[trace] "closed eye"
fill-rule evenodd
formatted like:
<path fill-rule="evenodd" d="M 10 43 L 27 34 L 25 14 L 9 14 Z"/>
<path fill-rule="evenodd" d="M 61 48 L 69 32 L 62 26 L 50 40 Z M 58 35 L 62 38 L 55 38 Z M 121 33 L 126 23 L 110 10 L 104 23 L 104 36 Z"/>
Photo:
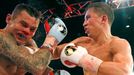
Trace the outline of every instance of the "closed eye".
<path fill-rule="evenodd" d="M 31 26 L 30 31 L 34 32 L 36 29 L 36 27 L 32 27 Z"/>

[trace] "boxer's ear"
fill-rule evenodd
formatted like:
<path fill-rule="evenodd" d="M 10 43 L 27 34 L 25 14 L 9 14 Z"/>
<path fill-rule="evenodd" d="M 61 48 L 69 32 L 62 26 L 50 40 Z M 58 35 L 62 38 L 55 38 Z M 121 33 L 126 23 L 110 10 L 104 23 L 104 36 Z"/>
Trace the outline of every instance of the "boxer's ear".
<path fill-rule="evenodd" d="M 11 19 L 11 14 L 8 14 L 6 17 L 6 22 L 9 26 L 10 25 Z"/>
<path fill-rule="evenodd" d="M 106 15 L 102 15 L 102 23 L 104 23 L 108 22 L 108 17 Z"/>

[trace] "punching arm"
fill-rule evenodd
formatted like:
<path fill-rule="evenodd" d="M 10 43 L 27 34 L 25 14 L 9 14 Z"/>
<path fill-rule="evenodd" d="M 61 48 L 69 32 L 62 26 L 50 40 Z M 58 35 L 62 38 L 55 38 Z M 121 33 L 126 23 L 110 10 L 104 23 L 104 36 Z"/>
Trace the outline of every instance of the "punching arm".
<path fill-rule="evenodd" d="M 29 52 L 29 48 L 30 50 L 31 48 L 24 46 L 18 46 L 16 43 L 15 39 L 10 35 L 7 36 L 7 35 L 0 33 L 0 46 L 1 50 L 0 48 L 0 53 L 8 57 L 14 62 L 18 65 L 21 66 L 22 66 L 28 71 L 34 74 L 40 75 L 42 71 L 43 72 L 44 71 L 46 67 L 49 63 L 51 56 L 51 54 L 47 47 L 40 48 L 37 52 L 33 54 Z"/>

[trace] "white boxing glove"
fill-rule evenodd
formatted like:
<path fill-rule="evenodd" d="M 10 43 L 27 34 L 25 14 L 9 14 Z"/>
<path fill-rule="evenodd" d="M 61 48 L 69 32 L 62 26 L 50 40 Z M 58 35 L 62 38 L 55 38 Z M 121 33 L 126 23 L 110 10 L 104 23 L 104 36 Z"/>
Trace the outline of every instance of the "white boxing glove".
<path fill-rule="evenodd" d="M 64 65 L 70 68 L 72 68 L 76 66 L 77 65 L 83 68 L 91 71 L 95 74 L 97 74 L 98 70 L 98 69 L 100 65 L 103 61 L 100 59 L 89 54 L 88 53 L 86 48 L 79 46 L 75 46 L 75 44 L 71 43 L 69 44 L 67 44 L 62 51 L 60 57 L 61 61 L 63 64 Z M 68 61 L 72 63 L 74 64 L 69 65 L 71 64 L 65 62 Z"/>
<path fill-rule="evenodd" d="M 64 23 L 60 18 L 54 18 L 54 20 L 53 18 L 51 22 L 53 23 L 46 23 L 45 28 L 47 35 L 51 35 L 55 37 L 59 44 L 63 39 L 64 39 L 67 34 L 68 33 L 67 28 Z"/>
<path fill-rule="evenodd" d="M 61 53 L 60 57 L 62 64 L 70 68 L 72 68 L 79 64 L 79 61 L 83 56 L 88 54 L 87 50 L 83 47 L 80 46 L 76 47 L 73 43 L 69 43 L 69 44 L 65 46 Z"/>

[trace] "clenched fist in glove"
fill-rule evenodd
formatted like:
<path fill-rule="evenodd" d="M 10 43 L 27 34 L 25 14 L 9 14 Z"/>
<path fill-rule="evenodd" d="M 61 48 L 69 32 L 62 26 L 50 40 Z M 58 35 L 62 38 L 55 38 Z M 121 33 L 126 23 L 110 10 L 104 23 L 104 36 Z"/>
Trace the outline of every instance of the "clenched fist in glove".
<path fill-rule="evenodd" d="M 56 45 L 60 43 L 65 37 L 66 36 L 68 31 L 67 32 L 67 28 L 64 23 L 60 18 L 53 18 L 51 21 L 51 23 L 47 22 L 44 27 L 45 27 L 45 28 L 47 35 L 45 41 L 46 42 L 42 45 L 49 47 L 49 48 L 56 47 Z"/>
<path fill-rule="evenodd" d="M 68 66 L 66 67 L 72 68 L 78 65 L 79 66 L 83 68 L 87 68 L 92 71 L 96 73 L 97 73 L 98 69 L 100 65 L 103 61 L 100 59 L 93 56 L 89 54 L 88 53 L 86 49 L 87 48 L 85 48 L 81 46 L 77 46 L 73 43 L 70 43 L 66 45 L 62 51 L 61 54 L 60 58 L 62 63 L 64 64 L 62 65 Z"/>

